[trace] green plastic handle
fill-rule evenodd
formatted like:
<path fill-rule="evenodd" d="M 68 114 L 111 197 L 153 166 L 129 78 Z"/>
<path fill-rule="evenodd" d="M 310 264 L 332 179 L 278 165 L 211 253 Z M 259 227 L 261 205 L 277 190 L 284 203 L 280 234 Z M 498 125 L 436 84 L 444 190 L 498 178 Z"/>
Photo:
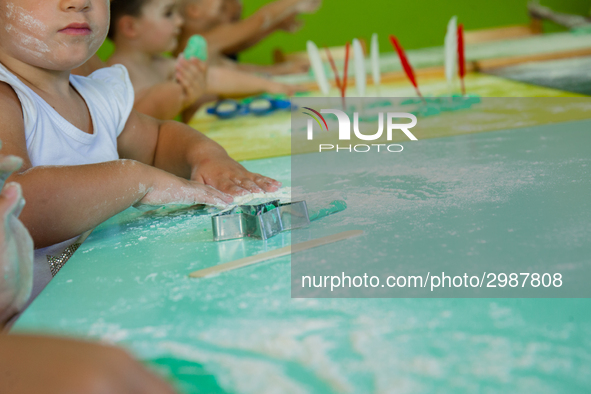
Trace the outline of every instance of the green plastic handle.
<path fill-rule="evenodd" d="M 185 58 L 188 60 L 192 58 L 197 58 L 202 61 L 206 61 L 208 57 L 207 41 L 200 35 L 193 35 L 189 40 L 185 49 L 183 53 Z"/>

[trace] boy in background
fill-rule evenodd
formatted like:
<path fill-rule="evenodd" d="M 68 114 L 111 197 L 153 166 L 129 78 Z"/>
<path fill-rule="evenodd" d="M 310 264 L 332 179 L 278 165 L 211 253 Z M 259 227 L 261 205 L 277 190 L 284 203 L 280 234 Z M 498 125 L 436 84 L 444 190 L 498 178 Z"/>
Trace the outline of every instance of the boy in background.
<path fill-rule="evenodd" d="M 188 60 L 181 55 L 175 60 L 162 54 L 173 51 L 177 45 L 177 40 L 183 21 L 177 9 L 176 0 L 112 0 L 111 5 L 111 24 L 109 35 L 115 45 L 115 52 L 108 61 L 108 65 L 123 64 L 127 69 L 136 94 L 134 108 L 140 112 L 162 120 L 173 119 L 182 112 L 183 121 L 188 121 L 203 102 L 211 101 L 220 96 L 244 96 L 262 93 L 293 94 L 298 88 L 282 84 L 247 73 L 223 67 L 212 67 L 208 70 L 206 64 L 195 58 Z"/>

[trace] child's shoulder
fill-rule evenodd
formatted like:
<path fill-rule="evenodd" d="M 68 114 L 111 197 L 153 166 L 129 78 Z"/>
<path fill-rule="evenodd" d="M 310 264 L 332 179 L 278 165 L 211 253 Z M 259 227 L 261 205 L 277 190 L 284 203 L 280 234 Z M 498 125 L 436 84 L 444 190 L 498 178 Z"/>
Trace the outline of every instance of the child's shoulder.
<path fill-rule="evenodd" d="M 106 89 L 108 91 L 112 90 L 133 89 L 129 74 L 127 68 L 123 65 L 117 64 L 112 66 L 99 69 L 87 76 L 71 75 L 71 80 L 73 80 L 79 85 L 85 85 L 83 86 L 93 85 L 100 90 Z"/>
<path fill-rule="evenodd" d="M 134 100 L 134 89 L 128 72 L 125 66 L 118 64 L 109 67 L 105 67 L 95 71 L 87 77 L 75 75 L 70 76 L 75 88 L 80 89 L 93 95 L 92 97 L 105 103 L 109 106 L 126 107 L 133 104 Z"/>
<path fill-rule="evenodd" d="M 129 78 L 129 74 L 126 66 L 122 64 L 115 64 L 110 66 L 101 68 L 93 72 L 86 77 L 80 76 L 72 76 L 79 78 L 88 78 L 94 80 L 115 79 L 124 81 Z"/>
<path fill-rule="evenodd" d="M 22 133 L 25 127 L 24 114 L 26 112 L 22 105 L 16 92 L 10 85 L 4 82 L 0 81 L 0 119 L 2 119 L 2 127 L 0 127 L 0 134 L 1 142 L 6 142 L 15 136 Z"/>
<path fill-rule="evenodd" d="M 19 113 L 21 110 L 21 104 L 17 94 L 13 88 L 6 82 L 0 81 L 0 113 L 5 114 L 9 114 L 13 113 L 14 109 L 18 108 Z"/>

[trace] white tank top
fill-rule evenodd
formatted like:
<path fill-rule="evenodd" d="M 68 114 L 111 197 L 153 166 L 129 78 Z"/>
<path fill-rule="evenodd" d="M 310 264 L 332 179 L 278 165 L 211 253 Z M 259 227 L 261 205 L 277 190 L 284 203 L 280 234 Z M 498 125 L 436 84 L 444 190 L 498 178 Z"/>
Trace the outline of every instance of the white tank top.
<path fill-rule="evenodd" d="M 134 91 L 125 66 L 119 65 L 97 70 L 88 77 L 70 75 L 70 83 L 84 99 L 90 112 L 93 124 L 93 134 L 88 134 L 77 128 L 67 121 L 36 93 L 0 64 L 0 80 L 10 85 L 18 96 L 23 110 L 26 144 L 29 157 L 33 166 L 52 165 L 74 165 L 93 164 L 118 159 L 117 146 L 117 138 L 124 128 L 134 104 Z"/>

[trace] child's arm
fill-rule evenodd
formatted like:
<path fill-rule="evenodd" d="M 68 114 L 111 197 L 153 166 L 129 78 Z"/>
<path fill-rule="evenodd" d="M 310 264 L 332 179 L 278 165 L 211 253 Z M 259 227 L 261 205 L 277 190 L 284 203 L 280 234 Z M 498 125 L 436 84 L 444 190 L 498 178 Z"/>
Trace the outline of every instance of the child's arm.
<path fill-rule="evenodd" d="M 260 77 L 254 74 L 238 70 L 238 69 L 227 67 L 210 67 L 207 82 L 207 89 L 209 93 L 220 95 L 226 97 L 240 97 L 264 93 L 293 95 L 295 92 L 305 90 L 297 86 L 284 84 Z"/>
<path fill-rule="evenodd" d="M 183 109 L 185 100 L 182 86 L 175 81 L 170 81 L 155 85 L 143 90 L 137 92 L 134 104 L 134 109 L 141 113 L 151 116 L 158 119 L 166 120 L 174 119 Z"/>
<path fill-rule="evenodd" d="M 278 23 L 265 30 L 258 33 L 247 41 L 244 41 L 235 46 L 226 48 L 223 53 L 227 55 L 238 53 L 246 50 L 257 44 L 269 35 L 274 32 L 280 30 L 290 33 L 294 33 L 301 29 L 304 22 L 296 19 L 297 15 L 293 15 Z"/>
<path fill-rule="evenodd" d="M 271 65 L 260 65 L 244 63 L 239 63 L 229 59 L 224 59 L 222 64 L 223 64 L 241 71 L 252 73 L 262 73 L 274 76 L 291 74 L 304 73 L 308 71 L 310 67 L 309 61 L 307 60 L 290 61 Z"/>
<path fill-rule="evenodd" d="M 189 178 L 194 181 L 201 182 L 225 193 L 233 195 L 241 195 L 250 192 L 255 193 L 276 191 L 282 184 L 274 180 L 248 171 L 241 165 L 229 157 L 225 150 L 218 144 L 192 128 L 182 123 L 171 121 L 161 121 L 136 113 L 132 112 L 124 130 L 118 140 L 118 144 L 120 157 L 131 159 L 150 165 L 184 178 Z"/>
<path fill-rule="evenodd" d="M 118 160 L 97 164 L 70 166 L 44 166 L 32 167 L 27 151 L 24 130 L 24 125 L 20 103 L 16 95 L 8 85 L 0 83 L 0 118 L 3 122 L 0 132 L 0 138 L 3 142 L 3 153 L 23 158 L 23 167 L 7 179 L 20 183 L 27 203 L 20 218 L 31 234 L 37 248 L 47 246 L 70 239 L 94 227 L 110 217 L 137 203 L 150 204 L 178 203 L 191 204 L 201 203 L 220 204 L 231 202 L 232 198 L 199 183 L 186 180 L 140 162 L 131 160 Z M 139 146 L 151 143 L 145 135 L 140 132 L 141 136 L 132 143 Z"/>
<path fill-rule="evenodd" d="M 261 33 L 273 31 L 272 27 L 278 25 L 284 20 L 298 13 L 308 13 L 313 12 L 321 5 L 321 0 L 278 0 L 260 8 L 256 13 L 251 16 L 236 23 L 221 25 L 208 32 L 203 34 L 207 41 L 210 52 L 217 53 L 225 53 L 229 50 L 239 47 L 246 42 L 262 39 Z"/>
<path fill-rule="evenodd" d="M 230 202 L 231 199 L 208 187 L 176 177 L 155 168 L 130 160 L 118 160 L 99 164 L 60 167 L 42 166 L 31 168 L 27 171 L 13 175 L 12 180 L 21 183 L 27 204 L 20 218 L 33 237 L 36 247 L 44 247 L 67 240 L 95 227 L 107 219 L 137 203 L 155 205 L 170 203 L 180 203 L 189 205 L 203 203 L 218 205 Z"/>
<path fill-rule="evenodd" d="M 0 381 L 0 392 L 4 394 L 33 393 L 72 393 L 97 394 L 101 393 L 118 394 L 140 393 L 145 394 L 175 394 L 174 388 L 151 372 L 122 349 L 88 342 L 53 337 L 27 336 L 12 334 L 8 335 L 0 334 L 0 370 L 2 374 Z"/>
<path fill-rule="evenodd" d="M 134 109 L 139 112 L 161 120 L 169 120 L 173 119 L 182 112 L 193 105 L 201 97 L 206 93 L 206 64 L 195 58 L 188 61 L 181 57 L 176 63 L 175 76 L 175 80 L 158 84 L 137 92 L 134 105 Z"/>

